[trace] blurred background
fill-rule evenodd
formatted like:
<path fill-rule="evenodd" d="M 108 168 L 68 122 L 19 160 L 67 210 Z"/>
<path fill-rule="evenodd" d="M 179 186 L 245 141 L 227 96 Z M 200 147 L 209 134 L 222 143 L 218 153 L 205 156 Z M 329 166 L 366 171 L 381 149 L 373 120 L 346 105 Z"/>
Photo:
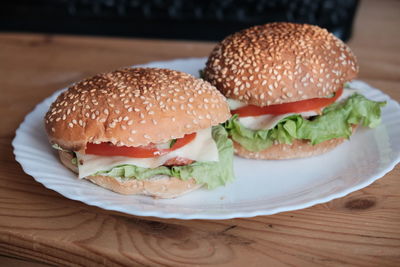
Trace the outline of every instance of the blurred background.
<path fill-rule="evenodd" d="M 226 35 L 254 25 L 277 21 L 284 21 L 315 24 L 326 28 L 340 38 L 346 41 L 350 38 L 354 18 L 358 4 L 358 0 L 213 0 L 35 0 L 11 0 L 2 2 L 0 13 L 0 31 L 54 33 L 88 35 L 153 38 L 216 41 L 223 39 Z"/>

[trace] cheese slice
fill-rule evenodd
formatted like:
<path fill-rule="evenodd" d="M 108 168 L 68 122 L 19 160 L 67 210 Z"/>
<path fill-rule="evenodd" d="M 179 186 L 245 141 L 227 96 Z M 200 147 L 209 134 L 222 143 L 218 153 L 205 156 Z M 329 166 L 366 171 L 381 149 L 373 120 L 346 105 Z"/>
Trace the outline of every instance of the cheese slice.
<path fill-rule="evenodd" d="M 269 115 L 271 114 L 257 116 L 243 117 L 239 117 L 239 122 L 245 127 L 254 130 L 267 129 L 271 129 L 275 127 L 281 120 L 291 115 L 298 114 L 302 116 L 307 118 L 308 117 L 318 115 L 318 113 L 314 111 L 308 111 L 310 112 L 294 113 L 290 113 L 278 115 Z"/>
<path fill-rule="evenodd" d="M 249 104 L 246 104 L 237 100 L 231 99 L 228 98 L 227 100 L 230 110 L 234 110 L 240 108 L 244 106 L 246 106 Z"/>
<path fill-rule="evenodd" d="M 334 102 L 340 102 L 348 98 L 352 95 L 358 92 L 357 91 L 356 89 L 348 88 L 344 88 L 342 95 Z"/>
<path fill-rule="evenodd" d="M 260 129 L 266 130 L 274 128 L 281 120 L 291 115 L 298 114 L 305 118 L 313 116 L 318 115 L 318 113 L 314 111 L 306 111 L 308 112 L 294 113 L 290 113 L 278 115 L 270 115 L 270 114 L 258 116 L 239 117 L 239 122 L 245 127 L 252 130 L 262 130 Z M 340 102 L 346 99 L 357 91 L 353 89 L 345 88 L 342 95 L 335 102 Z M 228 99 L 228 102 L 231 110 L 236 109 L 248 105 L 236 100 Z"/>
<path fill-rule="evenodd" d="M 77 153 L 76 153 L 79 164 L 78 166 L 79 170 L 79 178 L 89 176 L 99 171 L 109 170 L 116 166 L 127 164 L 147 168 L 155 168 L 162 165 L 170 159 L 177 157 L 187 158 L 196 161 L 219 161 L 218 147 L 212 137 L 211 128 L 208 128 L 197 132 L 195 139 L 188 144 L 178 149 L 160 157 L 152 158 L 133 158 L 121 156 L 101 156 Z"/>

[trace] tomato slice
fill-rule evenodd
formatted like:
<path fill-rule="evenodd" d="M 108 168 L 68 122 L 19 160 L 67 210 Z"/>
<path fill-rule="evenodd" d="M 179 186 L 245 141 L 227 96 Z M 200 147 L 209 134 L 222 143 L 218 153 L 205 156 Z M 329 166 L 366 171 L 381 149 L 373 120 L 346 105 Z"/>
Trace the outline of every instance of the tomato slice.
<path fill-rule="evenodd" d="M 123 156 L 135 158 L 149 158 L 158 157 L 180 148 L 191 142 L 196 136 L 196 133 L 194 133 L 185 135 L 183 138 L 178 138 L 171 148 L 165 149 L 158 149 L 155 144 L 150 144 L 146 146 L 131 147 L 125 146 L 116 146 L 107 142 L 99 143 L 101 144 L 88 143 L 85 152 L 86 154 L 90 154 L 102 156 Z"/>
<path fill-rule="evenodd" d="M 343 92 L 343 87 L 337 91 L 333 97 L 329 98 L 316 98 L 287 103 L 272 105 L 267 106 L 263 107 L 252 105 L 245 106 L 231 111 L 232 114 L 238 114 L 239 117 L 259 116 L 262 115 L 271 114 L 276 115 L 290 113 L 297 113 L 314 110 L 319 110 L 331 104 L 337 100 L 341 96 Z"/>
<path fill-rule="evenodd" d="M 179 157 L 175 157 L 168 160 L 162 165 L 167 166 L 181 166 L 188 165 L 194 162 L 193 160 L 186 158 Z"/>

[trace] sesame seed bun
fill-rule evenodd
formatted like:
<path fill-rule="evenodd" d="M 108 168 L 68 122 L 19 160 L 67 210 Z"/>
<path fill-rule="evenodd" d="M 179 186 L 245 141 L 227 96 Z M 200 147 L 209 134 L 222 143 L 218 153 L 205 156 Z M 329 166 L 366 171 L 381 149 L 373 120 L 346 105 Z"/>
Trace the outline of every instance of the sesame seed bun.
<path fill-rule="evenodd" d="M 110 142 L 118 146 L 140 146 L 152 143 L 161 143 L 173 139 L 182 137 L 186 134 L 198 131 L 218 124 L 227 120 L 230 116 L 229 108 L 224 98 L 219 91 L 209 83 L 185 73 L 172 70 L 152 68 L 127 68 L 97 75 L 77 83 L 70 87 L 56 99 L 45 116 L 45 127 L 51 143 L 57 144 L 64 149 L 74 151 L 83 151 L 88 143 Z"/>
<path fill-rule="evenodd" d="M 342 143 L 347 139 L 344 138 L 335 138 L 320 143 L 313 146 L 308 140 L 301 140 L 299 139 L 293 140 L 292 144 L 275 144 L 263 150 L 257 152 L 253 152 L 246 149 L 237 142 L 233 141 L 234 149 L 235 154 L 241 157 L 252 159 L 276 160 L 287 159 L 302 158 L 315 156 L 326 153 L 332 150 Z M 353 134 L 357 130 L 357 125 L 351 125 Z"/>
<path fill-rule="evenodd" d="M 157 198 L 175 198 L 177 197 L 195 190 L 201 187 L 202 185 L 196 183 L 194 179 L 190 179 L 186 181 L 184 181 L 175 177 L 171 177 L 166 175 L 158 175 L 148 179 L 140 181 L 135 179 L 124 181 L 112 177 L 102 176 L 89 176 L 85 178 L 96 184 L 113 191 L 122 194 L 130 195 L 135 194 L 146 195 L 151 196 Z"/>
<path fill-rule="evenodd" d="M 138 180 L 132 179 L 124 181 L 121 179 L 105 176 L 98 175 L 94 176 L 89 176 L 84 178 L 92 182 L 105 188 L 121 194 L 137 194 L 146 195 L 158 198 L 174 198 L 195 190 L 203 186 L 202 184 L 197 184 L 194 179 L 189 179 L 185 181 L 165 175 L 157 175 L 148 179 L 140 181 Z M 59 151 L 59 157 L 61 162 L 68 168 L 78 174 L 78 170 L 77 166 L 73 165 L 71 161 L 73 157 L 72 154 L 64 151 Z"/>
<path fill-rule="evenodd" d="M 249 28 L 228 36 L 214 48 L 206 64 L 204 75 L 205 79 L 215 86 L 228 98 L 235 99 L 247 104 L 262 106 L 292 102 L 312 98 L 328 96 L 337 91 L 344 83 L 353 79 L 358 74 L 358 66 L 355 57 L 347 45 L 326 30 L 314 25 L 286 23 L 272 23 Z"/>
<path fill-rule="evenodd" d="M 239 144 L 234 141 L 234 150 L 235 154 L 241 157 L 252 159 L 275 160 L 289 159 L 310 157 L 318 155 L 323 154 L 333 149 L 339 145 L 344 142 L 345 138 L 338 138 L 325 141 L 316 145 L 312 145 L 306 140 L 295 140 L 290 144 L 275 144 L 264 150 L 256 152 L 253 152 L 246 149 Z"/>

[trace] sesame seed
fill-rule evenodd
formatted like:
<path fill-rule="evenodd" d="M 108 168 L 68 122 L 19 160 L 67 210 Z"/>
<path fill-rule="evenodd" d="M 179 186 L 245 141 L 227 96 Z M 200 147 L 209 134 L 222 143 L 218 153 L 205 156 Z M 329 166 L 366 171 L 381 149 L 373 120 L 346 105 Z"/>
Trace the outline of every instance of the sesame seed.
<path fill-rule="evenodd" d="M 70 119 L 65 123 L 69 127 L 76 125 L 83 127 L 87 124 L 82 120 L 87 120 L 91 127 L 91 131 L 97 129 L 93 127 L 105 127 L 109 131 L 113 128 L 128 130 L 134 122 L 146 123 L 150 122 L 155 125 L 160 124 L 157 118 L 165 118 L 164 112 L 168 112 L 173 122 L 186 116 L 183 123 L 184 129 L 177 127 L 180 131 L 191 128 L 195 131 L 200 127 L 198 123 L 196 111 L 198 107 L 195 103 L 202 102 L 200 109 L 208 109 L 209 115 L 206 116 L 216 124 L 226 119 L 227 114 L 219 112 L 223 109 L 227 111 L 224 97 L 208 83 L 202 80 L 195 80 L 189 75 L 170 70 L 156 70 L 162 74 L 150 74 L 154 69 L 132 69 L 124 69 L 110 73 L 98 75 L 85 81 L 87 85 L 83 88 L 82 83 L 77 83 L 61 96 L 45 119 L 49 124 L 53 120 Z M 170 134 L 161 130 L 157 135 L 158 140 L 168 140 Z M 114 144 L 123 145 L 123 141 L 112 138 L 101 137 L 104 142 L 110 141 Z M 157 82 L 144 83 L 141 79 L 142 73 L 149 73 L 148 78 Z M 98 134 L 94 132 L 88 138 L 88 142 L 97 142 Z M 130 143 L 140 142 L 141 141 L 131 138 Z M 167 94 L 168 88 L 172 88 L 172 95 Z M 232 73 L 230 68 L 226 68 L 226 74 Z M 131 112 L 135 110 L 135 113 L 125 114 L 126 111 Z M 173 104 L 174 100 L 179 100 L 177 104 Z M 138 134 L 143 135 L 142 129 Z M 72 109 L 74 117 L 70 115 Z M 152 136 L 151 141 L 156 138 Z M 92 120 L 97 120 L 94 124 Z M 183 108 L 182 112 L 179 108 Z M 118 117 L 114 117 L 116 113 Z"/>
<path fill-rule="evenodd" d="M 231 36 L 219 44 L 210 56 L 205 70 L 205 74 L 209 81 L 215 85 L 214 81 L 223 81 L 218 84 L 220 90 L 227 96 L 237 99 L 249 99 L 248 91 L 254 92 L 261 99 L 260 94 L 266 92 L 257 87 L 256 80 L 261 84 L 265 81 L 271 86 L 270 91 L 276 90 L 281 91 L 284 86 L 299 88 L 298 83 L 286 84 L 284 77 L 291 81 L 294 79 L 293 75 L 298 76 L 302 74 L 300 87 L 308 86 L 310 83 L 314 84 L 316 79 L 328 69 L 338 77 L 334 80 L 334 84 L 343 84 L 344 78 L 341 66 L 349 65 L 349 69 L 355 66 L 354 59 L 349 48 L 327 31 L 313 25 L 296 25 L 289 23 L 271 23 L 264 25 L 252 27 Z M 242 84 L 238 82 L 237 77 L 250 82 L 250 88 L 244 90 Z M 288 54 L 293 55 L 293 47 L 297 47 L 293 59 L 281 61 Z M 275 97 L 279 98 L 280 94 L 274 94 L 272 100 L 275 101 Z M 250 93 L 253 102 L 257 98 Z M 329 53 L 339 54 L 340 58 L 336 56 Z M 224 62 L 225 66 L 221 67 L 220 62 Z M 231 68 L 227 70 L 226 65 L 230 65 Z M 253 54 L 246 52 L 253 50 Z M 261 77 L 269 73 L 268 77 Z M 335 66 L 332 71 L 331 66 Z M 318 65 L 322 67 L 313 67 Z M 231 67 L 234 62 L 235 66 Z M 252 79 L 254 74 L 254 82 Z"/>

